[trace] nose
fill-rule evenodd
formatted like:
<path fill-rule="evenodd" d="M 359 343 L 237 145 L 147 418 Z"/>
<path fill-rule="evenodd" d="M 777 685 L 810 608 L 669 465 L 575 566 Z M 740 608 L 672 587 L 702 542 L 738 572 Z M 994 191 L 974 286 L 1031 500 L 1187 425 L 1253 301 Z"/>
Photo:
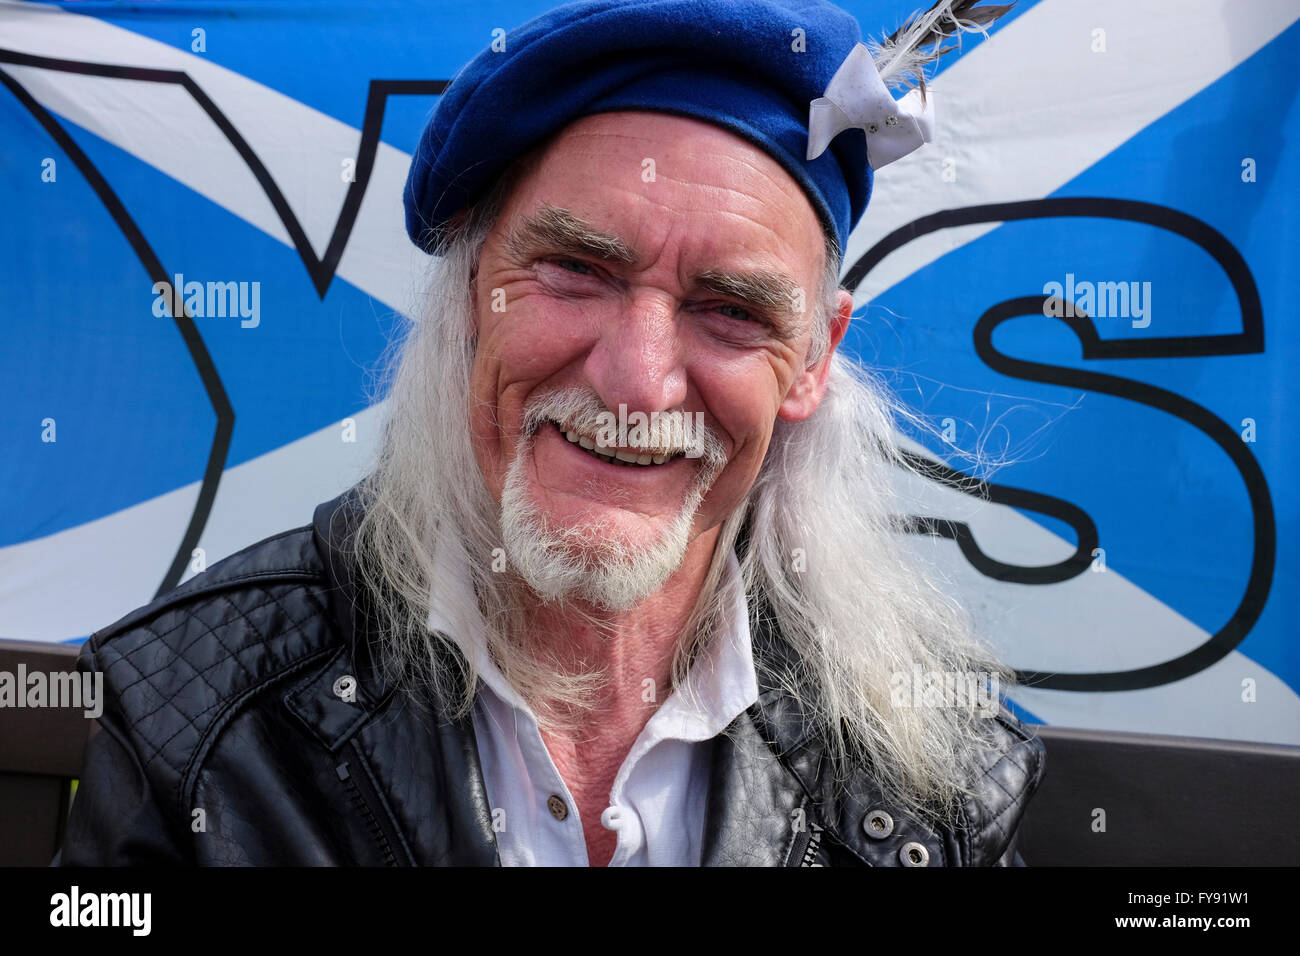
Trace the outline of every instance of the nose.
<path fill-rule="evenodd" d="M 613 315 L 588 355 L 583 371 L 609 410 L 617 410 L 619 404 L 626 404 L 629 411 L 666 411 L 679 408 L 686 399 L 687 381 L 679 338 L 676 300 L 664 293 L 647 290 L 630 295 L 624 307 Z"/>

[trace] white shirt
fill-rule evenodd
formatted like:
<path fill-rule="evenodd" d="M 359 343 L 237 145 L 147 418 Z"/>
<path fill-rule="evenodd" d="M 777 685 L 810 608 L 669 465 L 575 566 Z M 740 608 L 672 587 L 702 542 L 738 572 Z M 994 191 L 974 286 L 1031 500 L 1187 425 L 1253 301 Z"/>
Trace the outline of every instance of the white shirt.
<path fill-rule="evenodd" d="M 674 690 L 647 722 L 618 771 L 600 824 L 619 833 L 610 866 L 700 866 L 712 740 L 759 698 L 743 589 L 737 586 L 729 620 L 693 664 L 684 687 Z M 454 633 L 439 597 L 450 587 L 471 594 L 465 561 L 442 557 L 433 591 L 429 630 L 443 632 L 477 661 L 480 678 L 473 716 L 478 749 L 502 866 L 589 866 L 589 860 L 578 806 L 545 746 L 532 711 L 502 676 L 486 651 L 480 616 L 471 634 Z M 738 584 L 740 564 L 732 553 L 726 572 Z"/>

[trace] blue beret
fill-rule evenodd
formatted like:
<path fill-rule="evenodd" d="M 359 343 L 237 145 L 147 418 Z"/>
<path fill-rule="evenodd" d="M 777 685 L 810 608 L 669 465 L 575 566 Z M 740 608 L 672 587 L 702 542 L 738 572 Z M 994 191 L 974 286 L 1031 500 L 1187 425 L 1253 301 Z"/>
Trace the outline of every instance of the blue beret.
<path fill-rule="evenodd" d="M 654 110 L 713 123 L 758 146 L 780 163 L 803 188 L 828 233 L 836 236 L 841 250 L 867 205 L 873 184 L 864 131 L 849 128 L 815 159 L 807 161 L 809 102 L 820 96 L 861 36 L 856 19 L 835 5 L 817 0 L 586 0 L 557 8 L 506 34 L 504 51 L 485 50 L 464 67 L 447 89 L 419 140 L 404 192 L 407 231 L 415 244 L 432 253 L 452 215 L 473 203 L 514 158 L 582 116 L 620 110 Z"/>

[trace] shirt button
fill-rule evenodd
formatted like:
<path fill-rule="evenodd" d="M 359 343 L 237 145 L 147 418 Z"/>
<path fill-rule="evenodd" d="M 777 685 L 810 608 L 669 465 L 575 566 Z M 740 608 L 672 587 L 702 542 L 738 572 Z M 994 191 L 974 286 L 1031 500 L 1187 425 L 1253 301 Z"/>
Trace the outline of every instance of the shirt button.
<path fill-rule="evenodd" d="M 553 794 L 547 798 L 547 806 L 554 819 L 562 821 L 568 816 L 568 809 L 566 804 L 562 798 Z"/>

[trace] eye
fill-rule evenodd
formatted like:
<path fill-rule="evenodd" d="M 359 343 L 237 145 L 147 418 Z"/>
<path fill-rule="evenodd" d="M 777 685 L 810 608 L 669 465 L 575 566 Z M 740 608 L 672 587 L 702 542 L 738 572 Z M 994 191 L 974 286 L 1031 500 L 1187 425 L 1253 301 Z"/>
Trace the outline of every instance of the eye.
<path fill-rule="evenodd" d="M 571 259 L 551 259 L 549 262 L 565 271 L 570 272 L 576 275 L 593 275 L 594 272 L 591 266 L 579 260 Z"/>
<path fill-rule="evenodd" d="M 740 306 L 732 304 L 725 304 L 718 307 L 717 311 L 724 316 L 742 321 L 755 321 L 756 317 L 747 310 Z"/>

